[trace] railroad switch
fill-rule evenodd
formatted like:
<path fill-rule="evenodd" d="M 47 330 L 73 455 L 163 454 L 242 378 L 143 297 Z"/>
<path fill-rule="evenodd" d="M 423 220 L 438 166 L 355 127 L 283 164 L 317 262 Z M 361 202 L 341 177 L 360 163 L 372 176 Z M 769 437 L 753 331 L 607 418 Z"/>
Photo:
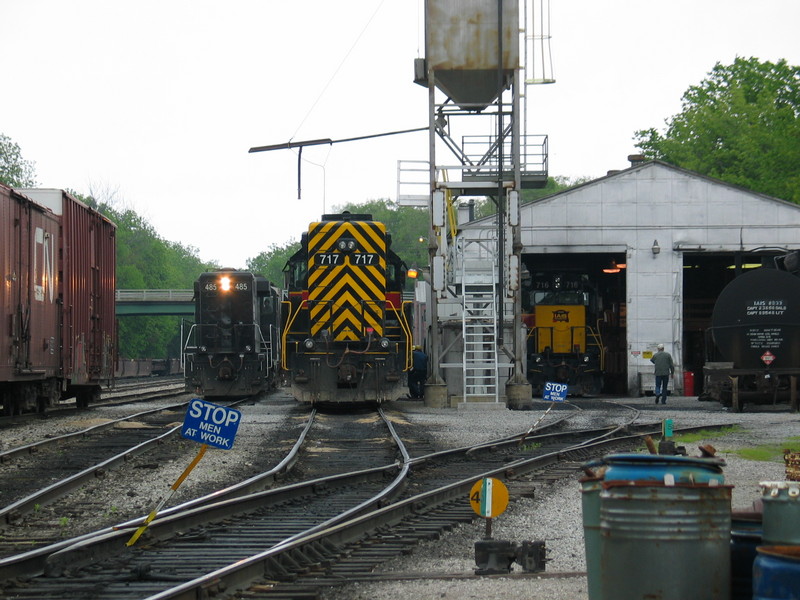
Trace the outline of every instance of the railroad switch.
<path fill-rule="evenodd" d="M 545 541 L 525 541 L 519 544 L 506 540 L 499 540 L 486 539 L 475 542 L 475 558 L 476 564 L 475 575 L 507 574 L 512 571 L 512 564 L 516 561 L 526 572 L 540 572 L 545 570 L 546 556 L 546 550 Z"/>

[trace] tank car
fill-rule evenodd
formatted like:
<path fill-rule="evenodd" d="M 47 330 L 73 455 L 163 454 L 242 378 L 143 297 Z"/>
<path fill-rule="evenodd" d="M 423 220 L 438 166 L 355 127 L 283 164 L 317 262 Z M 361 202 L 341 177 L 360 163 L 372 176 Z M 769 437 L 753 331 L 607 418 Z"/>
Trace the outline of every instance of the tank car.
<path fill-rule="evenodd" d="M 281 291 L 262 276 L 247 271 L 223 270 L 201 274 L 194 285 L 195 311 L 195 322 L 190 328 L 184 348 L 186 390 L 210 399 L 239 398 L 264 392 L 275 384 L 278 365 L 280 337 L 279 326 Z"/>
<path fill-rule="evenodd" d="M 531 274 L 531 288 L 525 320 L 528 327 L 527 350 L 528 357 L 527 374 L 534 395 L 541 395 L 546 382 L 567 383 L 569 395 L 599 394 L 603 386 L 604 358 L 604 347 L 599 331 L 592 325 L 596 315 L 597 296 L 586 274 L 570 273 L 550 273 L 540 272 Z"/>
<path fill-rule="evenodd" d="M 708 333 L 712 343 L 706 345 L 716 351 L 716 355 L 709 356 L 704 368 L 704 399 L 712 399 L 733 407 L 737 412 L 742 410 L 745 400 L 755 403 L 775 402 L 781 392 L 791 392 L 793 406 L 797 408 L 796 379 L 800 374 L 800 277 L 782 268 L 785 256 L 773 267 L 761 267 L 738 276 L 723 289 L 716 300 Z"/>
<path fill-rule="evenodd" d="M 309 403 L 378 403 L 400 397 L 404 391 L 404 373 L 411 368 L 411 325 L 412 303 L 401 299 L 407 270 L 399 256 L 391 250 L 391 239 L 384 224 L 373 220 L 371 214 L 324 214 L 320 222 L 312 222 L 302 237 L 300 250 L 290 258 L 285 268 L 288 299 L 284 302 L 283 319 L 282 366 L 288 376 L 293 396 L 299 401 Z"/>
<path fill-rule="evenodd" d="M 116 345 L 115 297 L 115 251 L 116 227 L 111 221 L 62 190 L 54 189 L 12 189 L 0 184 L 0 261 L 4 282 L 0 289 L 0 336 L 3 348 L 0 366 L 0 396 L 5 414 L 41 410 L 59 400 L 75 397 L 78 407 L 85 407 L 99 396 L 101 387 L 112 383 Z"/>

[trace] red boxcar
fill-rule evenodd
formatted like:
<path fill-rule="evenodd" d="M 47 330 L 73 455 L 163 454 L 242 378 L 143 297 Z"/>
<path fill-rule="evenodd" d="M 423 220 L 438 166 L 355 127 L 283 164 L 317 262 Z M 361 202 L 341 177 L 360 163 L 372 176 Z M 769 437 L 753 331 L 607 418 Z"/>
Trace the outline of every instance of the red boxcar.
<path fill-rule="evenodd" d="M 79 406 L 86 406 L 112 378 L 116 343 L 115 308 L 115 224 L 62 190 L 48 189 L 14 190 L 0 184 L 0 264 L 3 270 L 3 284 L 0 296 L 0 332 L 3 342 L 0 370 L 0 392 L 5 413 L 43 408 L 60 398 L 75 397 Z"/>

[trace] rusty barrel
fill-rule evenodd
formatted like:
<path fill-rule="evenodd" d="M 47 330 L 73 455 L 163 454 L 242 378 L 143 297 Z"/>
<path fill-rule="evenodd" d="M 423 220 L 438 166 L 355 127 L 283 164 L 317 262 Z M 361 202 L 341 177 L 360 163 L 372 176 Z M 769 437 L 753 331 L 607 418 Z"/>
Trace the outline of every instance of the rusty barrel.
<path fill-rule="evenodd" d="M 587 576 L 589 600 L 603 600 L 600 585 L 600 494 L 602 486 L 602 477 L 585 477 L 580 480 L 582 487 L 582 508 Z"/>
<path fill-rule="evenodd" d="M 762 504 L 763 502 L 763 539 L 764 545 L 800 545 L 800 482 L 788 481 L 778 481 L 776 482 L 760 482 Z"/>
<path fill-rule="evenodd" d="M 604 481 L 600 495 L 600 532 L 601 536 L 600 571 L 602 598 L 618 600 L 642 600 L 652 598 L 664 600 L 730 600 L 731 574 L 730 568 L 731 512 L 731 486 L 698 484 L 663 485 L 648 481 L 638 482 Z"/>
<path fill-rule="evenodd" d="M 762 546 L 757 548 L 757 555 L 753 565 L 753 600 L 800 600 L 800 546 L 795 545 L 787 546 Z"/>
<path fill-rule="evenodd" d="M 651 454 L 629 453 L 625 454 L 611 454 L 604 457 L 603 462 L 606 466 L 604 477 L 605 481 L 654 482 L 666 484 L 699 484 L 720 485 L 724 483 L 723 467 L 725 463 L 724 459 L 716 458 L 706 458 Z"/>

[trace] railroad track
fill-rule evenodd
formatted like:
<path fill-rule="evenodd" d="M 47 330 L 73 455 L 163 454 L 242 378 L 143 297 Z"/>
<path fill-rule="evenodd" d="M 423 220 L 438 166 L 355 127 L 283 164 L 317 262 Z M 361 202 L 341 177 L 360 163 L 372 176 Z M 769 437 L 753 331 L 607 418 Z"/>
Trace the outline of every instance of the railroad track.
<path fill-rule="evenodd" d="M 186 401 L 104 421 L 74 432 L 53 436 L 0 452 L 0 530 L 0 557 L 35 548 L 63 539 L 65 526 L 73 514 L 73 507 L 51 506 L 54 502 L 89 482 L 104 477 L 111 470 L 130 463 L 134 457 L 147 454 L 151 465 L 174 459 L 192 445 L 179 437 Z M 98 497 L 94 508 L 84 499 L 79 511 L 100 513 L 110 510 L 103 498 Z"/>
<path fill-rule="evenodd" d="M 361 466 L 373 462 L 373 468 L 351 473 L 349 478 L 320 477 L 312 484 L 291 484 L 275 490 L 249 495 L 242 499 L 219 501 L 227 492 L 211 495 L 216 502 L 210 509 L 203 506 L 209 499 L 199 499 L 189 504 L 197 508 L 180 507 L 179 512 L 170 517 L 170 511 L 152 523 L 151 531 L 163 532 L 174 525 L 183 531 L 197 522 L 202 523 L 201 529 L 174 539 L 168 547 L 146 534 L 143 544 L 136 544 L 125 557 L 135 563 L 122 569 L 125 573 L 151 573 L 143 577 L 150 578 L 153 571 L 145 566 L 153 561 L 153 547 L 161 557 L 171 553 L 172 558 L 166 560 L 180 573 L 198 566 L 208 570 L 210 562 L 219 561 L 221 553 L 209 551 L 210 540 L 222 535 L 218 548 L 237 548 L 236 553 L 246 556 L 268 544 L 276 544 L 298 533 L 323 525 L 330 526 L 339 520 L 346 519 L 352 510 L 367 510 L 357 506 L 363 501 L 390 494 L 393 486 L 387 486 L 384 473 L 396 470 L 395 457 L 402 449 L 387 443 L 387 439 L 398 440 L 390 423 L 383 421 L 388 434 L 381 438 L 375 437 L 375 421 L 360 419 L 357 429 L 350 428 L 350 433 L 344 436 L 340 434 L 342 427 L 325 428 L 324 419 L 318 430 L 324 432 L 322 436 L 308 436 L 309 425 L 292 451 L 280 465 L 295 461 L 305 442 L 303 453 L 318 456 L 306 462 L 319 464 L 311 468 L 318 474 L 335 468 L 319 448 L 329 449 L 337 444 L 344 451 L 353 447 L 353 435 L 366 442 L 358 446 Z M 75 552 L 80 542 L 48 558 L 47 566 L 50 575 L 64 559 L 73 565 L 76 558 L 81 563 L 97 554 L 107 555 L 106 547 L 93 536 L 86 536 L 84 549 Z M 55 589 L 48 590 L 51 577 L 32 579 L 43 584 L 44 588 L 26 585 L 21 597 L 63 597 L 64 589 L 82 588 L 83 597 L 92 597 L 92 585 L 85 589 L 86 581 L 67 581 L 63 576 Z M 43 554 L 23 557 L 0 560 L 0 570 L 5 578 L 43 565 Z M 141 520 L 105 532 L 105 543 L 117 550 L 123 546 Z M 96 597 L 140 597 L 141 589 L 132 596 L 125 590 L 118 590 L 111 586 Z M 192 548 L 199 549 L 196 566 L 186 554 Z M 209 519 L 225 518 L 225 524 L 209 525 Z M 94 573 L 91 579 L 105 581 L 105 574 Z M 157 591 L 164 584 L 151 582 L 149 586 Z M 228 543 L 231 535 L 237 535 L 237 541 L 232 547 Z M 232 517 L 229 506 L 232 502 L 238 506 Z M 336 497 L 336 490 L 347 489 L 347 494 Z M 114 563 L 110 568 L 117 572 L 121 567 Z M 63 543 L 52 548 L 56 550 L 65 547 Z"/>
<path fill-rule="evenodd" d="M 74 398 L 59 402 L 49 408 L 43 413 L 32 412 L 12 415 L 0 415 L 0 429 L 12 428 L 31 421 L 37 421 L 43 418 L 67 417 L 94 409 L 117 406 L 135 402 L 140 402 L 165 398 L 186 394 L 184 382 L 169 378 L 164 378 L 120 384 L 112 389 L 105 389 L 101 391 L 100 400 L 91 404 L 86 408 L 79 408 Z"/>
<path fill-rule="evenodd" d="M 636 431 L 632 416 L 626 424 L 583 431 L 527 432 L 476 446 L 449 450 L 411 458 L 376 435 L 376 419 L 363 415 L 344 417 L 359 424 L 357 430 L 345 431 L 341 422 L 326 414 L 318 422 L 319 428 L 310 437 L 311 418 L 290 453 L 270 472 L 242 484 L 163 512 L 136 546 L 126 549 L 124 545 L 141 519 L 77 540 L 65 541 L 26 563 L 23 556 L 0 562 L 0 581 L 20 574 L 44 571 L 48 577 L 34 577 L 19 584 L 5 581 L 7 595 L 17 598 L 63 597 L 64 589 L 77 598 L 167 598 L 230 597 L 234 589 L 248 587 L 248 597 L 276 598 L 275 594 L 307 594 L 350 577 L 366 576 L 371 566 L 412 546 L 417 540 L 433 538 L 456 523 L 475 518 L 465 498 L 478 477 L 493 476 L 506 480 L 515 493 L 523 493 L 542 482 L 574 474 L 583 461 L 625 444 L 640 444 L 642 435 L 659 431 L 654 423 Z M 328 460 L 336 447 L 368 461 L 359 470 L 345 474 L 330 474 L 351 463 Z M 269 487 L 278 481 L 289 484 L 253 493 L 254 489 Z M 289 465 L 301 460 L 296 473 L 287 475 Z M 369 460 L 388 463 L 368 469 Z M 320 477 L 310 481 L 297 481 L 310 474 Z M 367 440 L 363 447 L 354 440 Z"/>

